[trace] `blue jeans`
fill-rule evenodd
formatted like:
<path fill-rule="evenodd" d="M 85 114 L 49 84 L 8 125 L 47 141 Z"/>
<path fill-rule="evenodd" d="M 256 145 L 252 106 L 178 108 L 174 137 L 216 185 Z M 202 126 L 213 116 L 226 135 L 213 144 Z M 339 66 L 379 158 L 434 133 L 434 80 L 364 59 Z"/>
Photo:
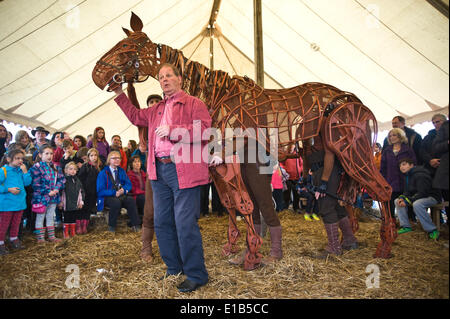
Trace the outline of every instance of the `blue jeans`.
<path fill-rule="evenodd" d="M 208 274 L 205 266 L 204 259 L 201 235 L 197 221 L 200 215 L 200 186 L 184 189 L 179 188 L 177 173 L 175 163 L 170 163 L 166 164 L 156 161 L 157 180 L 151 181 L 153 191 L 154 211 L 154 228 L 159 248 L 160 254 L 167 267 L 167 274 L 176 274 L 182 272 L 187 276 L 187 279 L 200 284 L 205 284 L 208 280 Z"/>
<path fill-rule="evenodd" d="M 431 232 L 437 228 L 432 221 L 430 215 L 427 211 L 428 208 L 437 204 L 437 200 L 432 197 L 422 198 L 417 200 L 413 202 L 413 210 L 415 214 L 423 228 L 427 232 Z M 398 206 L 398 198 L 394 201 L 400 223 L 400 226 L 403 227 L 411 228 L 408 216 L 408 207 L 402 207 Z"/>

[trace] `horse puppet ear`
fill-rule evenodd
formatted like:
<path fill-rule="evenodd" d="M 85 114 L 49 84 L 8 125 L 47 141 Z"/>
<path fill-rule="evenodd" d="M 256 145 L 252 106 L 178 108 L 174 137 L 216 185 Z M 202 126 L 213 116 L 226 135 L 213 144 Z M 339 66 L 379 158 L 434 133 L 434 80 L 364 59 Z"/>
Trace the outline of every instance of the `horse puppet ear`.
<path fill-rule="evenodd" d="M 143 24 L 141 20 L 133 11 L 132 14 L 130 21 L 130 25 L 133 31 L 137 32 L 138 31 L 142 31 L 143 25 Z"/>
<path fill-rule="evenodd" d="M 122 27 L 122 29 L 128 37 L 129 35 L 130 37 L 131 31 L 127 29 Z"/>

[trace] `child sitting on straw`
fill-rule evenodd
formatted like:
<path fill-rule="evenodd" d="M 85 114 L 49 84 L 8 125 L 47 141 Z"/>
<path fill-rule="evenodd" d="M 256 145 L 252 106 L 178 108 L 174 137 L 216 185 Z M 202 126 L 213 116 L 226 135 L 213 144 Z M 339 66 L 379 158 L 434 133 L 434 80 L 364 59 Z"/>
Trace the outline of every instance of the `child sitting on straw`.
<path fill-rule="evenodd" d="M 399 161 L 399 169 L 405 176 L 405 192 L 394 201 L 400 224 L 398 234 L 402 234 L 413 231 L 408 217 L 408 206 L 411 206 L 423 229 L 427 232 L 430 239 L 437 240 L 439 237 L 439 231 L 431 219 L 428 209 L 441 201 L 441 196 L 440 191 L 432 187 L 432 182 L 433 180 L 429 171 L 425 168 L 421 166 L 415 166 L 413 159 L 408 158 L 404 158 Z"/>
<path fill-rule="evenodd" d="M 4 243 L 5 238 L 8 227 L 10 227 L 10 241 L 12 249 L 20 249 L 24 248 L 18 238 L 18 233 L 21 221 L 23 211 L 26 207 L 26 192 L 25 187 L 31 184 L 31 176 L 23 162 L 25 154 L 21 149 L 14 149 L 5 153 L 2 163 L 2 166 L 5 161 L 9 162 L 0 169 L 0 255 L 4 255 L 8 253 Z"/>
<path fill-rule="evenodd" d="M 64 239 L 69 238 L 69 229 L 70 231 L 70 238 L 75 236 L 75 226 L 81 227 L 81 233 L 87 233 L 87 224 L 85 223 L 81 224 L 81 210 L 83 209 L 84 199 L 84 192 L 82 184 L 78 177 L 76 176 L 77 172 L 77 164 L 73 161 L 66 164 L 65 169 L 65 176 L 66 180 L 65 184 L 65 188 L 62 193 L 60 207 L 63 211 L 64 227 Z"/>

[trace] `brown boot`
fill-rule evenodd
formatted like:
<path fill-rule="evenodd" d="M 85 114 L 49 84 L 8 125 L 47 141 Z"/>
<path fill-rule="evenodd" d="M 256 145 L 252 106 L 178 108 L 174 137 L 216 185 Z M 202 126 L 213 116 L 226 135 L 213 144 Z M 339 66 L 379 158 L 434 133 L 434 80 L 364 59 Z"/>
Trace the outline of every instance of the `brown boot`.
<path fill-rule="evenodd" d="M 152 246 L 152 242 L 154 234 L 154 229 L 142 226 L 142 244 L 141 257 L 145 262 L 150 263 L 153 261 Z"/>
<path fill-rule="evenodd" d="M 340 229 L 341 230 L 343 239 L 342 240 L 342 249 L 347 250 L 357 249 L 358 245 L 357 240 L 353 233 L 351 225 L 349 220 L 348 217 L 345 217 L 340 220 L 338 224 Z"/>
<path fill-rule="evenodd" d="M 326 259 L 328 256 L 333 255 L 340 255 L 342 254 L 342 250 L 341 245 L 339 241 L 339 228 L 338 223 L 335 223 L 331 224 L 324 224 L 327 234 L 328 240 L 328 244 L 324 250 L 317 252 L 319 253 L 313 256 L 315 258 L 322 259 Z"/>
<path fill-rule="evenodd" d="M 280 226 L 272 227 L 269 226 L 269 229 L 271 241 L 271 248 L 270 255 L 267 257 L 262 259 L 262 261 L 261 261 L 263 265 L 267 265 L 275 262 L 281 259 L 282 259 L 282 229 L 281 224 Z"/>

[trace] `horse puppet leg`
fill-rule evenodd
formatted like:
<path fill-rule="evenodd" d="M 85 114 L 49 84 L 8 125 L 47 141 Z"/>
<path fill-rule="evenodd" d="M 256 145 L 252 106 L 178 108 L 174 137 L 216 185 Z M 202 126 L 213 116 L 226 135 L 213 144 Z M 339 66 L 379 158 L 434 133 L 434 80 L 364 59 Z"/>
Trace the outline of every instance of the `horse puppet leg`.
<path fill-rule="evenodd" d="M 247 250 L 245 255 L 244 266 L 244 270 L 252 270 L 258 267 L 260 263 L 262 255 L 258 251 L 262 243 L 261 237 L 256 233 L 252 218 L 252 214 L 254 207 L 249 195 L 243 182 L 239 162 L 235 160 L 230 163 L 222 164 L 210 169 L 211 176 L 217 188 L 221 201 L 228 211 L 229 215 L 228 242 L 224 246 L 222 250 L 223 257 L 236 253 L 238 250 L 236 243 L 240 235 L 237 225 L 235 209 L 242 213 L 246 222 L 247 228 Z"/>
<path fill-rule="evenodd" d="M 390 206 L 388 201 L 383 201 L 385 202 L 381 202 L 381 216 L 382 220 L 380 230 L 380 237 L 381 241 L 378 245 L 376 251 L 374 255 L 375 258 L 392 258 L 391 250 L 392 244 L 397 237 L 397 232 L 394 219 L 392 217 L 390 211 Z"/>
<path fill-rule="evenodd" d="M 259 267 L 261 263 L 262 258 L 262 254 L 258 252 L 262 244 L 262 239 L 256 231 L 254 227 L 253 219 L 251 214 L 246 214 L 244 216 L 247 227 L 247 252 L 245 256 L 244 266 L 244 270 L 253 270 Z"/>
<path fill-rule="evenodd" d="M 210 167 L 210 175 L 214 183 L 218 193 L 220 200 L 222 204 L 227 210 L 229 214 L 229 225 L 227 233 L 227 243 L 223 246 L 222 251 L 222 256 L 228 256 L 237 253 L 239 249 L 237 245 L 237 241 L 240 236 L 240 233 L 236 221 L 236 205 L 232 196 L 231 196 L 231 191 L 224 178 L 227 174 L 228 169 L 227 164 L 223 164 L 216 167 Z"/>
<path fill-rule="evenodd" d="M 237 244 L 237 240 L 239 239 L 240 235 L 239 229 L 238 229 L 236 221 L 236 214 L 235 209 L 229 209 L 227 208 L 229 215 L 229 225 L 227 234 L 228 242 L 223 246 L 222 251 L 222 255 L 225 256 L 230 256 L 228 255 L 236 254 L 239 250 L 239 248 Z"/>
<path fill-rule="evenodd" d="M 244 265 L 244 270 L 253 270 L 259 267 L 261 263 L 262 255 L 258 251 L 262 244 L 262 239 L 256 231 L 254 225 L 252 215 L 254 208 L 253 203 L 247 191 L 247 189 L 243 181 L 239 164 L 233 163 L 233 169 L 235 184 L 234 182 L 233 196 L 236 207 L 244 217 L 247 227 L 247 239 L 246 237 L 247 250 L 245 254 Z"/>
<path fill-rule="evenodd" d="M 347 204 L 346 203 L 345 208 L 348 214 L 348 218 L 350 222 L 351 227 L 354 234 L 359 230 L 359 224 L 354 212 L 354 208 L 351 206 Z"/>

